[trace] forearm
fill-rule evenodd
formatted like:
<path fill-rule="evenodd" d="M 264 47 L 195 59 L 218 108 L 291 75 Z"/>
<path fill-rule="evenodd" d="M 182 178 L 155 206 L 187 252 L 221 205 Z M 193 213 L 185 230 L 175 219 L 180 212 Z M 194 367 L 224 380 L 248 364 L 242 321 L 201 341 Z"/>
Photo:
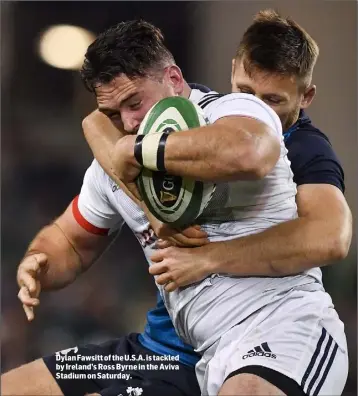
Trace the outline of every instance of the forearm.
<path fill-rule="evenodd" d="M 115 177 L 112 173 L 112 164 L 110 154 L 114 147 L 117 141 L 125 135 L 122 131 L 116 128 L 112 123 L 108 117 L 96 110 L 85 118 L 82 123 L 83 132 L 88 144 L 91 149 L 94 156 L 108 175 L 109 175 L 113 178 Z"/>
<path fill-rule="evenodd" d="M 280 149 L 277 137 L 266 130 L 261 130 L 262 125 L 253 120 L 246 120 L 240 129 L 232 122 L 221 123 L 219 119 L 215 124 L 178 133 L 173 133 L 167 138 L 164 161 L 166 170 L 170 174 L 193 178 L 197 180 L 209 181 L 254 180 L 264 177 L 272 168 L 277 161 Z"/>
<path fill-rule="evenodd" d="M 140 206 L 142 201 L 137 197 L 127 187 L 117 176 L 113 169 L 112 158 L 113 151 L 117 142 L 125 136 L 124 131 L 119 129 L 114 126 L 108 117 L 96 110 L 83 120 L 82 126 L 85 137 L 92 151 L 93 155 L 99 163 L 104 171 L 109 175 L 114 182 L 116 182 L 127 195 Z"/>
<path fill-rule="evenodd" d="M 37 253 L 44 253 L 48 258 L 48 269 L 45 273 L 41 275 L 40 281 L 42 289 L 47 290 L 53 290 L 62 288 L 73 282 L 76 279 L 77 275 L 81 273 L 88 264 L 83 262 L 84 260 L 88 261 L 92 259 L 89 255 L 82 259 L 68 240 L 65 235 L 57 224 L 54 223 L 41 230 L 31 243 L 26 253 L 27 256 Z"/>
<path fill-rule="evenodd" d="M 280 224 L 257 234 L 223 242 L 213 243 L 202 248 L 210 259 L 210 273 L 220 272 L 243 276 L 282 276 L 296 274 L 314 267 L 326 265 L 333 260 L 342 258 L 342 240 L 349 240 L 349 227 L 341 227 L 340 233 L 337 233 L 337 228 L 333 225 L 321 220 L 313 221 L 302 217 Z"/>

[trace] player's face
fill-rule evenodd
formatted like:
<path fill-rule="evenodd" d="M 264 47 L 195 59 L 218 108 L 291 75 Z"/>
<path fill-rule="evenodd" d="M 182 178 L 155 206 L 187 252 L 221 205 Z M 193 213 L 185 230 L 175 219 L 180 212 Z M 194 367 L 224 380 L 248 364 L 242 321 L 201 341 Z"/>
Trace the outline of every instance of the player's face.
<path fill-rule="evenodd" d="M 233 61 L 231 82 L 232 84 L 232 92 L 241 92 L 255 95 L 262 100 L 274 110 L 280 118 L 284 130 L 286 130 L 296 122 L 299 116 L 300 109 L 308 107 L 312 100 L 315 93 L 315 86 L 311 86 L 304 92 L 301 90 L 295 77 L 285 76 L 281 76 L 255 70 L 250 77 L 247 73 L 246 74 L 242 61 Z"/>
<path fill-rule="evenodd" d="M 96 89 L 96 97 L 99 110 L 106 114 L 119 129 L 123 130 L 129 134 L 136 134 L 141 123 L 149 109 L 157 102 L 166 97 L 173 96 L 181 94 L 182 88 L 182 75 L 178 76 L 176 72 L 172 70 L 165 69 L 160 77 L 147 77 L 131 79 L 124 75 L 120 75 L 108 83 L 100 85 Z"/>

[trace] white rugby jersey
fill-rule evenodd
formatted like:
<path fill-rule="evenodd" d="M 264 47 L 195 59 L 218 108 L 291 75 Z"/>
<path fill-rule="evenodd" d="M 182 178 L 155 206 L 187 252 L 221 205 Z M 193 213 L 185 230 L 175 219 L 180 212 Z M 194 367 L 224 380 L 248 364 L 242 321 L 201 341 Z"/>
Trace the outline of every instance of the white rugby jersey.
<path fill-rule="evenodd" d="M 276 113 L 262 101 L 252 95 L 237 93 L 222 95 L 215 92 L 205 94 L 198 90 L 193 89 L 189 99 L 203 108 L 206 117 L 211 124 L 223 117 L 231 115 L 240 115 L 255 118 L 265 123 L 275 131 L 281 144 L 281 155 L 272 172 L 262 180 L 252 181 L 238 181 L 218 183 L 212 200 L 197 221 L 208 234 L 211 241 L 227 240 L 259 232 L 281 222 L 290 220 L 298 216 L 295 200 L 296 189 L 283 140 L 281 123 Z M 317 282 L 321 285 L 321 270 L 316 268 L 299 275 L 280 278 L 252 277 L 234 277 L 214 275 L 198 283 L 170 293 L 165 292 L 162 287 L 158 286 L 177 332 L 185 341 L 201 352 L 211 345 L 228 329 L 293 287 Z M 125 221 L 141 244 L 149 265 L 156 238 L 144 213 L 116 184 L 104 171 L 95 159 L 85 174 L 83 185 L 79 197 L 74 200 L 73 212 L 78 223 L 90 232 L 104 234 L 118 230 Z"/>

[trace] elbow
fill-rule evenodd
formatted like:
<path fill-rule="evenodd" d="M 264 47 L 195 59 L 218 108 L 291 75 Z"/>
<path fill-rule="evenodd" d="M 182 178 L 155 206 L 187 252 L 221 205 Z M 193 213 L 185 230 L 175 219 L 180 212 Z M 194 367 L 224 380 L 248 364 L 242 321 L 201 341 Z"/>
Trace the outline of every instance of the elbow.
<path fill-rule="evenodd" d="M 267 163 L 266 161 L 263 161 L 260 163 L 253 164 L 253 167 L 249 168 L 247 172 L 248 175 L 251 180 L 260 180 L 265 178 L 272 170 L 274 166 L 274 164 Z"/>
<path fill-rule="evenodd" d="M 92 124 L 92 122 L 90 116 L 86 116 L 82 121 L 82 129 L 85 136 L 86 137 L 88 136 L 90 128 L 91 128 Z"/>
<path fill-rule="evenodd" d="M 349 245 L 351 244 L 343 243 L 341 241 L 337 241 L 330 247 L 329 251 L 328 256 L 329 261 L 340 261 L 346 258 L 348 254 L 349 250 Z"/>
<path fill-rule="evenodd" d="M 334 229 L 330 228 L 327 223 L 320 224 L 320 237 L 318 237 L 318 233 L 316 233 L 317 237 L 317 241 L 320 247 L 318 250 L 319 257 L 323 258 L 324 256 L 324 261 L 328 263 L 341 261 L 347 257 L 350 248 L 352 236 L 352 223 L 347 221 L 336 225 Z"/>
<path fill-rule="evenodd" d="M 90 133 L 89 133 L 91 121 L 90 121 L 87 116 L 82 122 L 82 131 L 85 138 L 88 142 L 88 140 L 90 137 Z"/>
<path fill-rule="evenodd" d="M 333 238 L 330 249 L 329 254 L 330 252 L 330 258 L 329 256 L 330 261 L 340 261 L 346 258 L 348 254 L 350 248 L 351 242 L 351 233 L 348 233 L 343 231 Z"/>
<path fill-rule="evenodd" d="M 82 121 L 82 127 L 83 129 L 87 128 L 91 121 L 89 120 L 91 120 L 89 115 L 87 115 Z"/>
<path fill-rule="evenodd" d="M 331 250 L 332 260 L 339 261 L 345 259 L 348 255 L 352 239 L 353 229 L 353 223 L 352 214 L 347 204 L 344 216 L 342 216 L 341 220 L 338 224 L 335 233 L 333 233 L 334 237 L 332 243 L 333 248 Z"/>
<path fill-rule="evenodd" d="M 277 138 L 273 138 L 268 141 L 264 139 L 258 144 L 252 146 L 248 151 L 247 155 L 242 164 L 242 168 L 248 179 L 253 180 L 260 180 L 266 177 L 273 169 L 277 163 L 279 159 L 280 155 L 280 143 Z"/>

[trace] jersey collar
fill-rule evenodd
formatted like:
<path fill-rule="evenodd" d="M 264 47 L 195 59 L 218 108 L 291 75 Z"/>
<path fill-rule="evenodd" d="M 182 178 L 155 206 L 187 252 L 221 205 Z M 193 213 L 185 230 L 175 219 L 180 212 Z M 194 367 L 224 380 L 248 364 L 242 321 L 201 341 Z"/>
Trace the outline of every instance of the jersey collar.
<path fill-rule="evenodd" d="M 295 124 L 294 124 L 288 129 L 283 133 L 284 139 L 285 140 L 287 140 L 293 132 L 294 132 L 306 124 L 310 124 L 311 122 L 310 118 L 306 114 L 303 110 L 300 110 L 299 118 L 298 119 Z"/>

